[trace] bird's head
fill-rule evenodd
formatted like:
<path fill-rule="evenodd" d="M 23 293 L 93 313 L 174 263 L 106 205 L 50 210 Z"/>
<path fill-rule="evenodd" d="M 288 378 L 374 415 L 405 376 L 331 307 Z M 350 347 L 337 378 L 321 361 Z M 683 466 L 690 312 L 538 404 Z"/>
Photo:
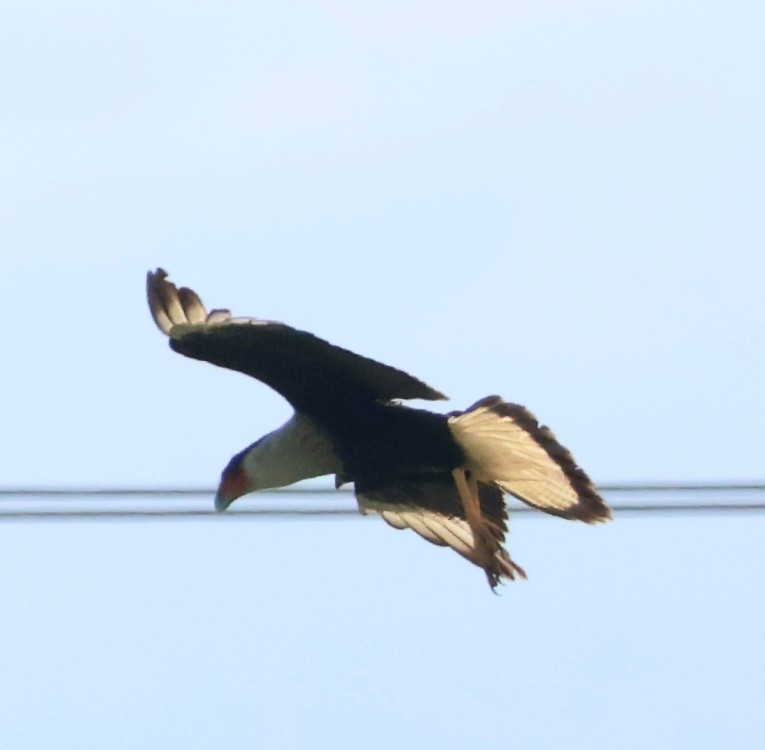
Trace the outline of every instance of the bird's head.
<path fill-rule="evenodd" d="M 215 509 L 220 512 L 224 511 L 238 498 L 256 489 L 252 480 L 246 469 L 244 461 L 247 451 L 243 451 L 233 457 L 222 473 L 218 489 L 215 498 Z"/>

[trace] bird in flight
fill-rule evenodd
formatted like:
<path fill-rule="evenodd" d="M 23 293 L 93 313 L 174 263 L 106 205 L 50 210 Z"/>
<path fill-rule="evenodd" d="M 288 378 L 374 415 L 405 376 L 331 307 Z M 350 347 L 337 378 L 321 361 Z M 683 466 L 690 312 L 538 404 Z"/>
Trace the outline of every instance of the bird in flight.
<path fill-rule="evenodd" d="M 194 290 L 172 284 L 162 268 L 147 274 L 147 296 L 152 318 L 177 353 L 252 376 L 281 394 L 295 410 L 289 421 L 236 454 L 223 470 L 214 506 L 224 512 L 234 500 L 254 491 L 282 487 L 307 478 L 334 474 L 336 488 L 352 481 L 361 514 L 377 514 L 396 529 L 410 528 L 431 543 L 450 547 L 484 571 L 493 590 L 502 579 L 526 578 L 525 572 L 509 556 L 503 545 L 507 526 L 505 492 L 551 515 L 593 523 L 609 520 L 611 512 L 588 477 L 551 431 L 522 406 L 491 396 L 481 399 L 465 410 L 441 414 L 400 404 L 407 399 L 442 400 L 446 396 L 405 372 L 354 353 L 282 323 L 249 317 L 235 317 L 226 309 L 207 310 Z"/>

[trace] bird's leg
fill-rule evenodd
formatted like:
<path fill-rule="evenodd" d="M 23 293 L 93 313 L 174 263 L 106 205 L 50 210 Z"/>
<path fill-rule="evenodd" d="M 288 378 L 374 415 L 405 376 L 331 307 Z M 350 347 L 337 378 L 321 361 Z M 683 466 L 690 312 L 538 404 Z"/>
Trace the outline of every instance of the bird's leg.
<path fill-rule="evenodd" d="M 498 538 L 493 534 L 494 529 L 501 536 L 501 531 L 483 517 L 480 506 L 480 498 L 477 479 L 471 474 L 465 477 L 468 489 L 477 506 L 480 520 L 480 537 L 473 532 L 474 538 L 480 538 L 488 560 L 490 565 L 484 566 L 490 586 L 494 591 L 502 574 L 513 580 L 517 578 L 526 579 L 526 574 L 522 567 L 516 564 L 498 543 Z M 499 554 L 500 562 L 496 558 L 497 553 Z"/>
<path fill-rule="evenodd" d="M 477 480 L 472 477 L 468 478 L 464 469 L 458 467 L 451 473 L 456 484 L 463 506 L 467 522 L 471 530 L 474 541 L 474 550 L 476 554 L 478 564 L 485 568 L 493 565 L 497 543 L 485 525 L 480 505 Z"/>

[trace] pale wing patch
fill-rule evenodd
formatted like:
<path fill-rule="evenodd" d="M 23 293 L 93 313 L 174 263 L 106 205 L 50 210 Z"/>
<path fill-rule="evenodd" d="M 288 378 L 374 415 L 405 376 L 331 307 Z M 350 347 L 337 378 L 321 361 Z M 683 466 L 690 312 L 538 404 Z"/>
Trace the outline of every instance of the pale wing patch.
<path fill-rule="evenodd" d="M 207 312 L 205 307 L 198 295 L 192 290 L 185 287 L 178 288 L 178 300 L 185 316 L 189 323 L 194 324 L 204 324 L 207 317 Z"/>
<path fill-rule="evenodd" d="M 473 539 L 472 532 L 466 522 L 460 519 L 450 518 L 433 514 L 433 515 L 423 515 L 423 523 L 433 531 L 441 539 L 443 544 L 450 547 L 464 556 L 468 556 L 473 549 Z"/>
<path fill-rule="evenodd" d="M 410 504 L 400 503 L 388 503 L 375 500 L 369 495 L 357 494 L 360 511 L 364 515 L 377 514 L 391 526 L 398 529 L 410 528 L 427 541 L 439 546 L 448 546 L 473 563 L 482 567 L 476 556 L 473 535 L 466 521 L 460 518 L 445 515 Z M 494 588 L 502 575 L 512 579 L 519 576 L 525 577 L 523 570 L 511 561 L 505 550 L 499 546 L 495 556 L 495 563 L 486 572 L 490 583 Z"/>
<path fill-rule="evenodd" d="M 466 466 L 479 481 L 494 482 L 504 490 L 531 505 L 551 513 L 592 522 L 607 519 L 610 513 L 588 478 L 576 464 L 570 453 L 559 443 L 548 428 L 539 426 L 532 414 L 522 407 L 504 402 L 497 397 L 490 397 L 477 404 L 469 410 L 449 418 L 449 424 L 455 438 L 466 454 Z"/>
<path fill-rule="evenodd" d="M 411 529 L 428 541 L 439 546 L 449 546 L 469 559 L 473 549 L 473 537 L 469 527 L 465 521 L 457 518 L 444 516 L 433 511 L 425 510 L 413 505 L 385 503 L 373 500 L 365 495 L 360 495 L 358 499 L 361 513 L 365 515 L 374 514 L 378 515 L 390 525 L 398 529 Z"/>
<path fill-rule="evenodd" d="M 179 288 L 174 284 L 166 280 L 167 274 L 163 269 L 147 273 L 147 296 L 152 316 L 158 328 L 167 336 L 178 339 L 191 332 L 224 325 L 283 325 L 275 322 L 251 317 L 232 317 L 232 313 L 226 309 L 215 309 L 208 313 L 199 296 L 191 289 L 184 287 Z"/>
<path fill-rule="evenodd" d="M 212 311 L 207 317 L 205 323 L 208 325 L 221 325 L 229 322 L 232 318 L 230 310 L 220 309 Z"/>
<path fill-rule="evenodd" d="M 505 490 L 538 500 L 547 507 L 564 509 L 577 503 L 578 497 L 568 481 L 562 469 L 532 437 L 510 418 L 497 415 L 489 408 L 483 407 L 449 419 L 451 429 L 467 456 L 467 466 L 479 481 L 493 481 L 501 485 Z"/>
<path fill-rule="evenodd" d="M 400 529 L 410 528 L 426 540 L 434 544 L 445 547 L 446 543 L 438 533 L 433 531 L 424 520 L 424 514 L 419 512 L 415 509 L 408 509 L 404 507 L 396 511 L 381 511 L 380 516 L 395 528 Z"/>

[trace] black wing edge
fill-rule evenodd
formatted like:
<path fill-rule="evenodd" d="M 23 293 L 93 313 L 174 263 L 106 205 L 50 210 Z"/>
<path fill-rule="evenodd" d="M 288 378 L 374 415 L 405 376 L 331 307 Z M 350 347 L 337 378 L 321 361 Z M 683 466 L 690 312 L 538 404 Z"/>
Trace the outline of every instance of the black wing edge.
<path fill-rule="evenodd" d="M 578 497 L 578 502 L 575 506 L 559 510 L 537 506 L 546 513 L 567 519 L 582 521 L 589 524 L 602 523 L 612 519 L 611 509 L 599 493 L 596 486 L 587 474 L 577 463 L 572 453 L 559 442 L 551 429 L 545 425 L 541 425 L 533 413 L 523 406 L 505 401 L 499 396 L 493 395 L 480 400 L 465 411 L 469 411 L 482 407 L 488 407 L 496 414 L 510 418 L 535 441 L 560 468 Z M 518 495 L 514 495 L 523 502 L 531 504 L 529 500 Z"/>

